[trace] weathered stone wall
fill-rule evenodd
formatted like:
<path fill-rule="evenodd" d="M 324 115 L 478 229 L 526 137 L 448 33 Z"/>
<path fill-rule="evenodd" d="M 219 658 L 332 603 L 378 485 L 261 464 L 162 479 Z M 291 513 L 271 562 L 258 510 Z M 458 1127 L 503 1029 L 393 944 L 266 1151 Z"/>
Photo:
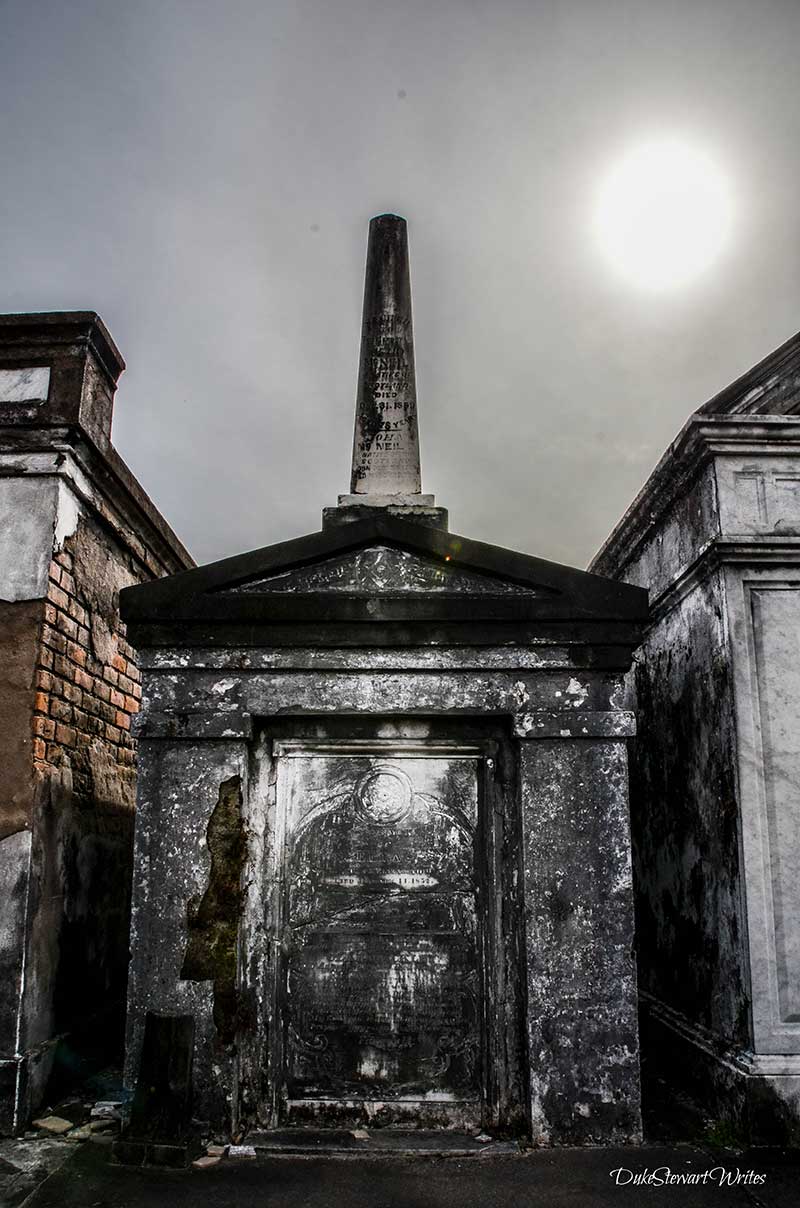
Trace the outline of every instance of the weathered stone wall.
<path fill-rule="evenodd" d="M 55 1060 L 67 1075 L 79 1052 L 82 1058 L 113 1056 L 119 1049 L 125 996 L 135 784 L 134 743 L 130 733 L 131 717 L 138 709 L 139 675 L 118 614 L 118 589 L 143 578 L 128 553 L 84 515 L 51 562 L 36 668 L 32 718 L 35 819 L 34 862 L 39 877 L 33 882 L 29 924 L 36 939 L 29 969 L 35 980 L 38 1004 L 31 1014 L 26 1048 L 55 1036 L 64 1037 Z"/>
<path fill-rule="evenodd" d="M 631 675 L 638 725 L 631 753 L 631 821 L 636 879 L 635 891 L 640 989 L 713 1033 L 722 1043 L 746 1045 L 751 1037 L 745 955 L 747 935 L 741 889 L 740 844 L 735 761 L 736 740 L 732 676 L 721 572 L 716 570 L 663 613 L 637 653 Z"/>
<path fill-rule="evenodd" d="M 499 1079 L 522 1078 L 514 1107 L 512 1089 L 498 1127 L 522 1126 L 539 1144 L 637 1140 L 640 1134 L 625 743 L 632 721 L 622 706 L 620 673 L 587 668 L 591 654 L 540 644 L 536 648 L 346 649 L 156 649 L 143 654 L 144 702 L 141 725 L 127 1055 L 128 1079 L 135 1078 L 146 1010 L 193 1014 L 197 1024 L 195 1079 L 199 1114 L 225 1129 L 254 1124 L 268 1116 L 272 1011 L 269 984 L 280 939 L 270 931 L 280 828 L 271 748 L 276 734 L 358 735 L 369 720 L 384 735 L 403 735 L 404 727 L 431 743 L 450 726 L 508 726 L 511 767 L 502 774 L 514 788 L 500 843 L 505 880 L 495 925 L 503 938 L 505 988 L 495 989 L 497 1019 L 505 1019 Z M 235 1020 L 226 1017 L 225 968 L 189 959 L 198 952 L 196 921 L 212 885 L 213 820 L 226 790 L 235 780 L 247 848 L 242 876 L 244 907 L 238 934 L 240 973 Z M 514 897 L 523 884 L 526 943 L 516 931 Z"/>
<path fill-rule="evenodd" d="M 0 826 L 0 1132 L 21 1129 L 40 1103 L 51 1078 L 62 1084 L 95 1062 L 121 1056 L 128 945 L 135 778 L 131 720 L 139 706 L 139 676 L 119 613 L 120 589 L 191 565 L 189 557 L 110 445 L 111 406 L 122 362 L 96 315 L 0 316 L 0 366 L 5 368 L 6 397 L 0 398 Z"/>
<path fill-rule="evenodd" d="M 141 694 L 139 671 L 119 617 L 118 589 L 150 577 L 129 549 L 102 529 L 84 507 L 74 500 L 69 529 L 52 552 L 45 599 L 35 605 L 35 626 L 27 628 L 28 647 L 34 661 L 24 669 L 29 683 L 25 710 L 17 714 L 17 730 L 26 727 L 28 735 L 17 734 L 16 750 L 27 765 L 17 783 L 29 845 L 29 867 L 20 867 L 14 897 L 19 917 L 8 945 L 17 970 L 13 993 L 22 996 L 18 1011 L 10 1004 L 9 1016 L 18 1028 L 18 1052 L 30 1054 L 16 1094 L 15 1113 L 20 1122 L 35 1108 L 51 1078 L 60 1086 L 97 1061 L 119 1060 L 122 1044 L 128 956 L 135 785 L 135 741 L 130 732 Z M 20 931 L 28 937 L 24 956 L 19 944 Z"/>
<path fill-rule="evenodd" d="M 540 1141 L 553 1139 L 562 1144 L 604 1143 L 634 1139 L 640 1135 L 639 1095 L 632 1095 L 632 1080 L 638 1073 L 638 1028 L 636 1014 L 636 976 L 629 928 L 631 900 L 631 858 L 628 830 L 626 744 L 592 739 L 572 743 L 553 739 L 522 742 L 520 751 L 523 800 L 524 868 L 527 933 L 527 1027 L 529 1036 L 533 1134 Z M 575 1053 L 582 1053 L 579 1069 L 575 1062 Z"/>
<path fill-rule="evenodd" d="M 796 671 L 800 541 L 800 493 L 797 488 L 800 447 L 796 369 L 800 347 L 797 337 L 691 417 L 591 566 L 594 571 L 651 587 L 651 622 L 629 678 L 628 704 L 638 712 L 638 734 L 631 753 L 631 801 L 640 985 L 644 1010 L 643 1051 L 668 1080 L 690 1090 L 747 1142 L 795 1144 L 800 1134 L 800 1017 L 795 990 L 800 972 L 798 778 L 800 766 L 800 683 Z"/>

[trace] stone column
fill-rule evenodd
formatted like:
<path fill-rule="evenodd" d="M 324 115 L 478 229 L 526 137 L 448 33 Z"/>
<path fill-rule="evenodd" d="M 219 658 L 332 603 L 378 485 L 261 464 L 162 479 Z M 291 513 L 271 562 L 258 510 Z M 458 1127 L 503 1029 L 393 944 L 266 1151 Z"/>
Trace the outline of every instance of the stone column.
<path fill-rule="evenodd" d="M 541 1143 L 574 1144 L 590 1143 L 613 1144 L 640 1140 L 638 1039 L 628 809 L 627 754 L 624 741 L 591 736 L 580 740 L 557 738 L 525 739 L 520 742 L 520 774 L 523 835 L 529 1040 L 533 1139 Z"/>

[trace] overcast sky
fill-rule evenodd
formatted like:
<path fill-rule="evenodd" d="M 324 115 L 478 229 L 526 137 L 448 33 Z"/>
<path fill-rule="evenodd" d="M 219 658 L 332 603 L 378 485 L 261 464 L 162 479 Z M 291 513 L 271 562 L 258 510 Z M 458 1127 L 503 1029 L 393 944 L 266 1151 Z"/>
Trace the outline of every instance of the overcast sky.
<path fill-rule="evenodd" d="M 449 508 L 453 531 L 583 567 L 612 528 L 677 430 L 695 407 L 800 328 L 800 0 L 551 0 L 0 0 L 0 146 L 2 150 L 0 310 L 94 309 L 102 315 L 128 364 L 117 395 L 113 436 L 118 450 L 200 563 L 318 529 L 321 508 L 348 489 L 367 223 L 371 215 L 391 209 L 409 219 L 424 489 Z M 689 287 L 657 295 L 639 291 L 613 271 L 596 246 L 591 217 L 599 183 L 626 147 L 667 133 L 701 146 L 732 182 L 735 230 L 717 263 Z"/>

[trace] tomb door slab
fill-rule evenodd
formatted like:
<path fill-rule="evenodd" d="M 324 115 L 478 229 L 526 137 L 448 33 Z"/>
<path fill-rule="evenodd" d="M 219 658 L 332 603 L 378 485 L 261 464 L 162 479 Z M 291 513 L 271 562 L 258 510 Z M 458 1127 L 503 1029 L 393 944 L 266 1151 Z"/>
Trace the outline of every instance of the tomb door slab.
<path fill-rule="evenodd" d="M 407 746 L 283 743 L 278 753 L 278 813 L 282 820 L 281 965 L 278 975 L 276 1017 L 281 1023 L 282 1065 L 280 1115 L 284 1123 L 411 1123 L 418 1126 L 480 1126 L 483 1116 L 485 1064 L 481 901 L 481 753 L 477 749 Z"/>

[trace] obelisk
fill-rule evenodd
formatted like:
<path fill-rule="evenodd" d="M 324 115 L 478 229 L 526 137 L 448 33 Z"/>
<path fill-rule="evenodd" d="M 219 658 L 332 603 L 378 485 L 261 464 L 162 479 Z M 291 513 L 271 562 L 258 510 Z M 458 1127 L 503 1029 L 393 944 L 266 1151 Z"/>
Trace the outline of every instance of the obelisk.
<path fill-rule="evenodd" d="M 378 508 L 437 527 L 447 527 L 447 512 L 435 506 L 433 495 L 422 495 L 407 229 L 405 219 L 393 214 L 382 214 L 370 221 L 366 267 L 350 493 L 338 497 L 338 509 L 324 508 L 323 516 L 325 525 L 358 519 Z"/>

